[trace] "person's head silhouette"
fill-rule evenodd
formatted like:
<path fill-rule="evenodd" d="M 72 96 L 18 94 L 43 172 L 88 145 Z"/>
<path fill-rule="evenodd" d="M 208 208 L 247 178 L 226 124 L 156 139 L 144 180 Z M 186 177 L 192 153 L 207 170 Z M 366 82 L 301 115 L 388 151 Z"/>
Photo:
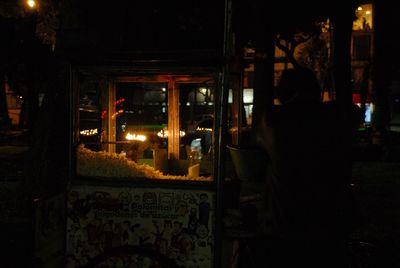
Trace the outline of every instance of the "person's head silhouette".
<path fill-rule="evenodd" d="M 314 74 L 310 69 L 300 67 L 293 69 L 288 69 L 283 71 L 277 90 L 277 96 L 282 104 L 294 102 L 319 102 L 321 99 L 321 91 L 317 80 Z"/>

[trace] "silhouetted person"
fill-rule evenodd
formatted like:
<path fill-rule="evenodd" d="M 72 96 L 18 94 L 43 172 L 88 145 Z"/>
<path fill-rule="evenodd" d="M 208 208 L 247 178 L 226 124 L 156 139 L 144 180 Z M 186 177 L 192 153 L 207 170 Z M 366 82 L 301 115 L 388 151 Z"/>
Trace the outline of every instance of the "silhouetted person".
<path fill-rule="evenodd" d="M 277 93 L 282 105 L 272 107 L 270 111 L 266 111 L 258 136 L 259 142 L 269 154 L 270 164 L 268 179 L 270 180 L 270 210 L 272 221 L 270 229 L 273 243 L 271 256 L 275 261 L 273 267 L 307 267 L 334 268 L 346 267 L 346 219 L 344 212 L 347 186 L 346 163 L 342 162 L 345 143 L 344 131 L 342 131 L 341 110 L 335 102 L 327 103 L 321 103 L 321 92 L 317 81 L 312 71 L 303 68 L 284 70 L 279 84 Z"/>

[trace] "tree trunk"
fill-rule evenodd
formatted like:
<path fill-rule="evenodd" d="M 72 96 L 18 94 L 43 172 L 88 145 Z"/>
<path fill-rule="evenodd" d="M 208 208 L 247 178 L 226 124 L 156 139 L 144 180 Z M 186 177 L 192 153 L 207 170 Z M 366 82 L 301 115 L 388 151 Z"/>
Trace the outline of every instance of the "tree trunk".
<path fill-rule="evenodd" d="M 374 53 L 374 59 L 372 71 L 373 81 L 373 90 L 372 95 L 375 106 L 375 110 L 373 116 L 373 125 L 375 128 L 378 139 L 377 143 L 385 143 L 385 140 L 380 140 L 386 136 L 386 127 L 390 119 L 390 114 L 388 97 L 389 93 L 388 91 L 389 84 L 393 78 L 396 70 L 395 64 L 397 64 L 399 60 L 398 53 L 393 53 L 398 50 L 398 43 L 396 34 L 398 22 L 398 15 L 397 10 L 393 3 L 388 2 L 382 3 L 376 1 L 374 8 L 375 15 L 374 28 L 375 41 L 373 55 Z"/>
<path fill-rule="evenodd" d="M 352 174 L 352 147 L 354 131 L 354 125 L 353 117 L 354 107 L 352 101 L 351 65 L 351 56 L 350 52 L 353 20 L 355 7 L 351 4 L 346 4 L 337 9 L 332 18 L 333 30 L 333 78 L 336 95 L 336 99 L 340 106 L 341 124 L 339 131 L 340 138 L 342 139 L 342 154 L 340 158 L 337 162 L 338 168 L 344 168 L 345 183 L 350 185 Z"/>
<path fill-rule="evenodd" d="M 332 18 L 333 28 L 333 43 L 333 68 L 334 84 L 336 95 L 336 100 L 341 104 L 345 106 L 352 103 L 352 95 L 351 72 L 351 56 L 350 52 L 353 17 L 353 11 L 351 12 L 343 10 L 341 15 L 336 15 Z"/>
<path fill-rule="evenodd" d="M 273 33 L 271 27 L 271 22 L 267 20 L 268 16 L 263 9 L 259 9 L 257 14 L 256 33 L 257 34 L 256 39 L 255 58 L 254 65 L 254 90 L 253 101 L 254 105 L 253 107 L 252 130 L 257 131 L 263 114 L 267 109 L 273 105 L 274 95 L 274 68 L 275 46 Z"/>

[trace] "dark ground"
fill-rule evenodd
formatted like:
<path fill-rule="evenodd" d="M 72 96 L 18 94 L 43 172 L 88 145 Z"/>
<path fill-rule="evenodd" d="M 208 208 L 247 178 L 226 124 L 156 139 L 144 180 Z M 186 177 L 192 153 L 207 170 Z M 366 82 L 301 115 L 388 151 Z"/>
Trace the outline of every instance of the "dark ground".
<path fill-rule="evenodd" d="M 389 268 L 400 267 L 400 191 L 400 162 L 370 161 L 358 162 L 354 162 L 353 175 L 356 180 L 356 185 L 355 192 L 361 214 L 363 217 L 362 226 L 354 233 L 354 237 L 364 241 L 374 243 L 375 249 L 371 252 L 376 262 L 375 267 Z"/>
<path fill-rule="evenodd" d="M 354 190 L 362 221 L 358 228 L 352 236 L 357 240 L 373 244 L 362 249 L 356 254 L 361 254 L 361 259 L 367 262 L 364 267 L 390 268 L 400 268 L 400 161 L 386 158 L 379 147 L 366 147 L 358 148 L 353 165 L 353 176 L 355 184 Z M 0 139 L 0 235 L 2 246 L 0 257 L 0 267 L 34 267 L 31 260 L 34 238 L 33 215 L 32 202 L 26 198 L 29 189 L 22 189 L 20 183 L 25 176 L 23 167 L 26 162 L 27 147 L 15 137 L 9 137 Z M 400 151 L 392 152 L 392 155 L 400 155 Z"/>

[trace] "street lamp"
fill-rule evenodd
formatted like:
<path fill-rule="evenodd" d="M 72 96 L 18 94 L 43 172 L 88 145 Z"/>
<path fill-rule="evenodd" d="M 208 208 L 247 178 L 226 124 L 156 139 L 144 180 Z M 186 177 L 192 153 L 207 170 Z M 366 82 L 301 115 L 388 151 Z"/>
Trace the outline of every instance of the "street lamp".
<path fill-rule="evenodd" d="M 37 1 L 33 0 L 26 0 L 25 2 L 27 6 L 31 9 L 36 9 L 37 7 Z"/>

